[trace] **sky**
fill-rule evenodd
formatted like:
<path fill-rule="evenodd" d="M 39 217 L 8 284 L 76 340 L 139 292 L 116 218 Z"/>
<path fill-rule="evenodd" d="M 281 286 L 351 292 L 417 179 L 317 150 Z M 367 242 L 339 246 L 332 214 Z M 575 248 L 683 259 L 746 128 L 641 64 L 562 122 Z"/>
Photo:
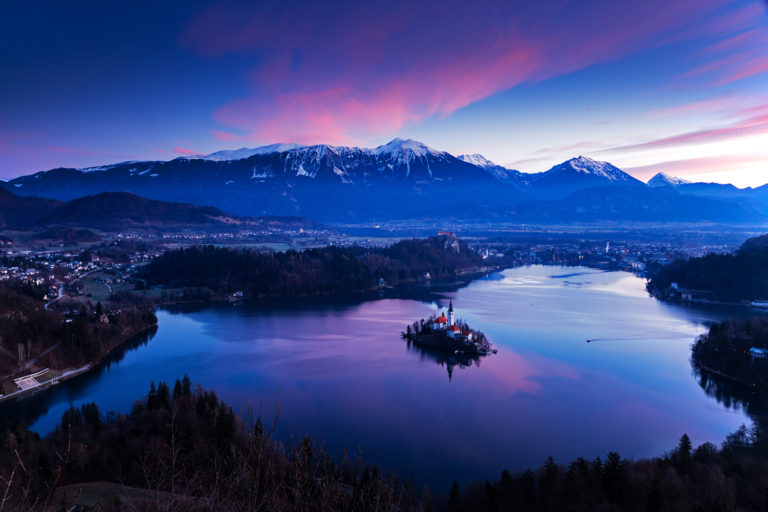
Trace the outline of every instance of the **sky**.
<path fill-rule="evenodd" d="M 66 2 L 41 0 L 34 2 L 0 1 L 0 178 L 6 179 L 56 167 L 83 167 L 128 160 L 167 160 L 184 155 L 286 142 L 374 147 L 396 137 L 412 138 L 453 154 L 478 153 L 501 165 L 527 172 L 541 171 L 578 154 L 611 162 L 644 181 L 659 171 L 684 178 L 756 186 L 768 182 L 768 3 L 764 0 L 557 0 L 419 1 L 204 1 Z"/>

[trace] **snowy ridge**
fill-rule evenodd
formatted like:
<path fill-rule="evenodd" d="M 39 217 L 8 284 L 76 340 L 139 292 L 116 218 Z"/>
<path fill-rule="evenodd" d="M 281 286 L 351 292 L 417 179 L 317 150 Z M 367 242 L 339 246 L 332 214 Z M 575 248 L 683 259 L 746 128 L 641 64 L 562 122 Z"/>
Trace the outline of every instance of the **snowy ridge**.
<path fill-rule="evenodd" d="M 680 178 L 672 176 L 662 172 L 660 172 L 655 175 L 648 181 L 648 185 L 653 187 L 666 186 L 673 186 L 689 184 L 691 183 L 690 181 Z"/>
<path fill-rule="evenodd" d="M 96 166 L 76 169 L 84 173 L 87 173 L 105 171 L 119 166 L 136 163 L 139 161 L 129 161 L 121 162 L 114 164 Z"/>
<path fill-rule="evenodd" d="M 640 182 L 609 163 L 597 161 L 582 156 L 568 160 L 542 173 L 524 173 L 498 165 L 479 154 L 466 154 L 455 157 L 445 151 L 439 151 L 413 139 L 396 138 L 375 148 L 366 148 L 321 144 L 305 146 L 293 143 L 278 143 L 257 147 L 218 151 L 207 155 L 182 156 L 167 162 L 152 161 L 142 162 L 138 161 L 92 167 L 78 170 L 81 174 L 92 173 L 122 175 L 132 183 L 137 183 L 146 178 L 158 178 L 180 172 L 186 177 L 203 171 L 208 174 L 211 164 L 221 164 L 222 183 L 279 183 L 304 183 L 313 180 L 351 185 L 368 185 L 405 181 L 416 183 L 481 182 L 489 179 L 546 197 L 547 190 L 559 187 L 565 191 L 608 184 L 636 184 Z M 205 168 L 197 167 L 201 160 L 208 163 Z M 14 187 L 29 181 L 14 181 Z M 36 179 L 42 178 L 46 172 L 35 174 Z"/>
<path fill-rule="evenodd" d="M 442 152 L 436 151 L 420 142 L 410 139 L 395 138 L 387 144 L 379 146 L 371 151 L 377 155 L 387 154 L 392 155 L 407 155 L 419 157 L 424 157 L 430 154 L 441 154 Z"/>
<path fill-rule="evenodd" d="M 464 154 L 456 156 L 458 159 L 476 166 L 486 168 L 493 167 L 497 167 L 497 164 L 487 159 L 483 156 L 479 154 Z"/>
<path fill-rule="evenodd" d="M 282 151 L 271 151 L 279 161 L 283 176 L 308 178 L 327 177 L 331 175 L 345 184 L 366 181 L 371 171 L 376 170 L 372 175 L 395 177 L 400 176 L 409 177 L 414 162 L 419 160 L 432 178 L 430 163 L 431 159 L 439 159 L 448 157 L 447 153 L 434 150 L 421 143 L 411 140 L 395 139 L 387 144 L 372 149 L 355 147 L 326 145 L 298 146 Z M 252 177 L 262 179 L 275 175 L 269 170 L 274 168 L 275 162 L 265 161 L 262 168 L 254 167 Z"/>
<path fill-rule="evenodd" d="M 196 155 L 181 157 L 187 159 L 198 159 L 214 161 L 225 161 L 245 159 L 255 155 L 278 153 L 302 148 L 303 146 L 293 143 L 278 143 L 254 148 L 242 148 L 234 150 L 224 150 L 215 152 L 208 155 Z"/>
<path fill-rule="evenodd" d="M 528 183 L 532 175 L 528 175 L 516 170 L 506 168 L 491 161 L 479 154 L 464 154 L 457 157 L 460 160 L 485 170 L 486 172 L 502 182 L 520 185 L 524 185 Z"/>
<path fill-rule="evenodd" d="M 579 156 L 556 166 L 545 172 L 544 175 L 554 176 L 565 173 L 574 173 L 592 176 L 605 179 L 611 182 L 633 182 L 637 180 L 620 169 L 607 162 L 597 161 L 590 158 Z"/>

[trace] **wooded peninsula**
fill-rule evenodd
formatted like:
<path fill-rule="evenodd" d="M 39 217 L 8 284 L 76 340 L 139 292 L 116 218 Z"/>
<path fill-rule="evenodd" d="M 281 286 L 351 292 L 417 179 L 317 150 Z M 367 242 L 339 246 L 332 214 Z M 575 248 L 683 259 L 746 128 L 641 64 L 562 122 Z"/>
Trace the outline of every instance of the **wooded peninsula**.
<path fill-rule="evenodd" d="M 682 300 L 706 300 L 718 302 L 746 302 L 764 300 L 768 298 L 768 235 L 748 239 L 734 254 L 710 254 L 700 257 L 674 261 L 658 270 L 650 279 L 647 288 L 655 297 Z"/>
<path fill-rule="evenodd" d="M 456 275 L 463 272 L 480 271 L 484 265 L 482 257 L 461 240 L 453 236 L 442 235 L 424 239 L 403 240 L 385 248 L 340 247 L 332 246 L 301 251 L 270 252 L 210 246 L 196 246 L 167 251 L 149 263 L 138 276 L 150 287 L 157 286 L 173 289 L 182 289 L 178 298 L 182 301 L 185 297 L 213 300 L 220 299 L 240 290 L 246 297 L 297 297 L 362 292 L 403 282 L 429 278 L 437 279 Z"/>

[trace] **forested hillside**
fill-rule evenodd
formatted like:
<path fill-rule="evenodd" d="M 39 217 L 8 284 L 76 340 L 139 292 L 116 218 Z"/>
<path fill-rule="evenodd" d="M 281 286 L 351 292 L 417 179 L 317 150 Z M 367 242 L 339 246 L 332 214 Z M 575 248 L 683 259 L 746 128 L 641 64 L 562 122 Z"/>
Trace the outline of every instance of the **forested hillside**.
<path fill-rule="evenodd" d="M 46 309 L 38 288 L 12 280 L 0 284 L 0 385 L 5 384 L 3 377 L 10 376 L 22 370 L 40 367 L 61 368 L 79 367 L 97 360 L 128 337 L 155 324 L 157 319 L 150 308 L 136 302 L 126 303 L 93 304 L 88 301 L 66 302 L 69 309 L 63 313 L 58 310 Z"/>
<path fill-rule="evenodd" d="M 711 254 L 686 260 L 675 261 L 660 269 L 649 281 L 648 290 L 657 295 L 662 295 L 673 283 L 677 283 L 678 287 L 710 294 L 713 299 L 733 301 L 764 299 L 768 298 L 768 235 L 748 239 L 735 254 Z"/>
<path fill-rule="evenodd" d="M 382 278 L 388 284 L 419 278 L 428 272 L 435 278 L 453 275 L 459 270 L 482 265 L 482 258 L 468 247 L 466 243 L 451 236 L 439 236 L 423 240 L 405 240 L 383 249 L 327 247 L 302 251 L 268 252 L 207 246 L 200 246 L 168 251 L 148 264 L 141 275 L 151 285 L 162 285 L 168 287 L 203 287 L 218 293 L 230 293 L 239 289 L 253 296 L 288 297 L 364 291 L 376 287 Z"/>
<path fill-rule="evenodd" d="M 630 510 L 634 511 L 723 510 L 764 510 L 768 504 L 768 464 L 764 431 L 742 428 L 727 437 L 721 448 L 707 442 L 695 448 L 686 434 L 672 451 L 656 459 L 627 460 L 616 452 L 590 460 L 579 458 L 564 466 L 549 458 L 541 468 L 515 473 L 502 471 L 499 480 L 432 490 L 415 488 L 403 475 L 389 475 L 354 455 L 333 458 L 311 437 L 297 437 L 284 444 L 273 437 L 279 407 L 265 417 L 239 416 L 212 392 L 193 385 L 186 376 L 173 385 L 152 383 L 146 396 L 135 403 L 129 414 L 103 414 L 94 403 L 68 408 L 56 430 L 44 438 L 20 426 L 0 430 L 0 494 L 6 509 L 25 512 L 59 506 L 66 510 L 87 497 L 101 511 L 158 510 L 382 511 L 490 511 Z"/>

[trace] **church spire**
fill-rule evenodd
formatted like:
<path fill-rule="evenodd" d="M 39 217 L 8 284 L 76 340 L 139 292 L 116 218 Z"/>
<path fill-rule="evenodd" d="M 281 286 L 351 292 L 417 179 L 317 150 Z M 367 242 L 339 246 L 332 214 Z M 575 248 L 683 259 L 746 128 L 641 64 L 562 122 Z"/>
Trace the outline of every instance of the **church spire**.
<path fill-rule="evenodd" d="M 451 299 L 448 312 L 449 314 L 449 319 L 448 317 L 449 323 L 449 325 L 452 326 L 454 325 L 454 312 L 452 304 L 452 300 Z"/>

